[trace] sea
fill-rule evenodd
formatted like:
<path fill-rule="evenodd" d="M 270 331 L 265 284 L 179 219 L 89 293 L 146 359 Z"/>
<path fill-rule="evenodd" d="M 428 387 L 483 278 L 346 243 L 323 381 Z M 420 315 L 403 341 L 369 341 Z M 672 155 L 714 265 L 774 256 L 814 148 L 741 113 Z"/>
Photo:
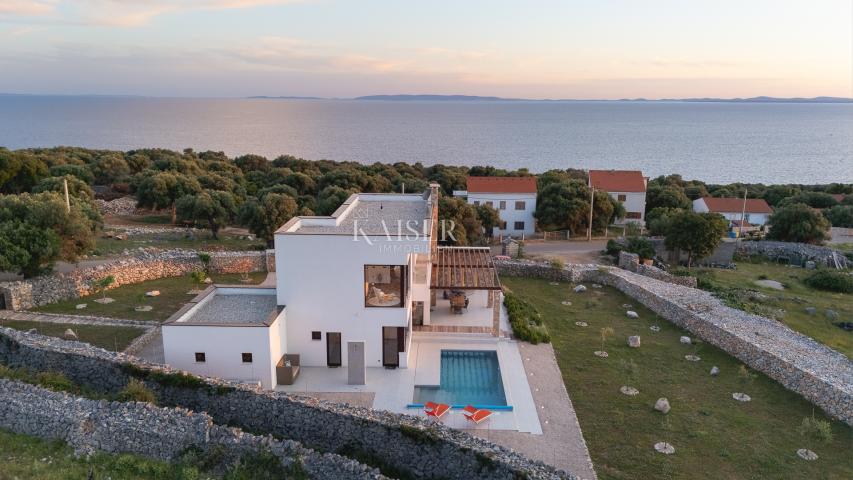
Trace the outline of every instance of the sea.
<path fill-rule="evenodd" d="M 651 177 L 675 173 L 712 183 L 745 182 L 814 184 L 834 182 L 853 183 L 853 104 L 638 102 L 433 101 L 329 100 L 294 99 L 238 99 L 0 95 L 0 145 L 10 149 L 61 145 L 123 150 L 151 147 L 222 151 L 231 156 L 252 153 L 274 158 L 285 153 L 305 158 L 373 163 L 420 162 L 425 165 L 480 165 L 511 169 L 525 168 L 536 173 L 552 169 L 636 169 Z"/>

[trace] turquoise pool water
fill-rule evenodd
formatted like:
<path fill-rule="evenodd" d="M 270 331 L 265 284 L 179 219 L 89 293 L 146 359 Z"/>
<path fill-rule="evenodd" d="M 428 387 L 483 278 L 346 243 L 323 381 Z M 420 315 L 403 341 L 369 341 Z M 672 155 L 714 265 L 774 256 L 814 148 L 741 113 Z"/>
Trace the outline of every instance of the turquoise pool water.
<path fill-rule="evenodd" d="M 490 406 L 503 406 L 507 405 L 501 376 L 499 362 L 495 351 L 441 350 L 440 387 L 415 386 L 414 397 L 414 404 L 421 404 L 429 401 L 454 405 L 466 405 L 471 404 L 479 407 Z"/>

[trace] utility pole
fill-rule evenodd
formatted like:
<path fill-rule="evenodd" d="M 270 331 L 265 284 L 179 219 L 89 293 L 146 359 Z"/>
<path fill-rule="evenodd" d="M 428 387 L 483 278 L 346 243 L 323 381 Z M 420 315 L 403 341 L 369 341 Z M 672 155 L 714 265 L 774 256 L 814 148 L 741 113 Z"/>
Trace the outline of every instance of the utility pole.
<path fill-rule="evenodd" d="M 594 202 L 594 196 L 595 188 L 590 185 L 591 194 L 590 203 L 589 221 L 588 226 L 588 242 L 591 242 L 592 236 L 592 224 L 593 220 Z"/>
<path fill-rule="evenodd" d="M 63 180 L 64 188 L 64 192 L 66 205 L 66 209 L 67 213 L 70 213 L 70 200 L 68 186 L 67 180 L 65 177 Z"/>
<path fill-rule="evenodd" d="M 742 237 L 745 218 L 745 212 L 747 196 L 747 189 L 745 186 L 742 207 L 742 214 L 738 234 L 738 238 L 737 243 L 739 244 Z"/>

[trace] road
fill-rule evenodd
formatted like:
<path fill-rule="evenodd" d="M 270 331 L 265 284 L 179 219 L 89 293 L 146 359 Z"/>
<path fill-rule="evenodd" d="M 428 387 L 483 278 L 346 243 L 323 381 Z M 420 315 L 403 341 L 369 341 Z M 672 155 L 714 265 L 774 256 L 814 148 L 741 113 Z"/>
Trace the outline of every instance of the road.
<path fill-rule="evenodd" d="M 601 251 L 605 249 L 607 240 L 594 240 L 590 242 L 582 241 L 557 240 L 553 241 L 536 241 L 526 241 L 524 245 L 524 252 L 525 256 L 538 257 L 553 257 L 560 258 L 566 263 L 598 263 L 598 258 Z"/>

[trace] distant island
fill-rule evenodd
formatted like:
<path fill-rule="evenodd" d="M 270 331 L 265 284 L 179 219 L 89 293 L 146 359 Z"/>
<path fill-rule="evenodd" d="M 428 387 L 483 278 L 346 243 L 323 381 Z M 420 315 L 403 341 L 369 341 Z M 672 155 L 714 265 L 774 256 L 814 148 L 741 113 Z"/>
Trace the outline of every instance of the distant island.
<path fill-rule="evenodd" d="M 336 100 L 340 99 L 362 101 L 459 101 L 482 102 L 638 102 L 677 102 L 700 103 L 842 103 L 846 104 L 853 103 L 853 98 L 823 96 L 807 98 L 798 97 L 786 98 L 763 96 L 744 98 L 666 98 L 662 99 L 628 98 L 611 100 L 603 99 L 537 99 L 509 98 L 494 96 L 421 94 L 393 94 L 391 95 L 371 95 L 352 98 L 333 98 L 294 96 L 253 96 L 247 98 L 258 99 L 299 99 L 322 100 Z"/>

